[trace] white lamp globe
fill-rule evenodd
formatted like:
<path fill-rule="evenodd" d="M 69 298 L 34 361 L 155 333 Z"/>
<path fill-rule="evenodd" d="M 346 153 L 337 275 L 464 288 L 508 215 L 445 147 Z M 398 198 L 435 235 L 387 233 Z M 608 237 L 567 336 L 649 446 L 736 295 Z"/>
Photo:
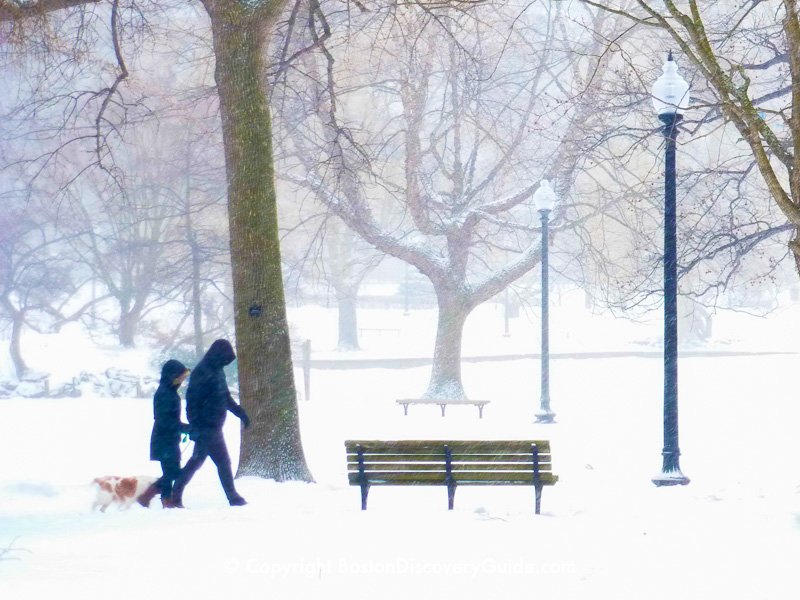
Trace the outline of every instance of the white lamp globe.
<path fill-rule="evenodd" d="M 662 67 L 662 74 L 653 85 L 652 92 L 653 103 L 656 113 L 660 115 L 673 114 L 679 114 L 688 109 L 690 100 L 689 85 L 678 73 L 677 65 L 670 50 L 667 60 Z"/>
<path fill-rule="evenodd" d="M 533 197 L 534 205 L 538 211 L 552 211 L 556 203 L 556 195 L 548 180 L 542 180 Z"/>

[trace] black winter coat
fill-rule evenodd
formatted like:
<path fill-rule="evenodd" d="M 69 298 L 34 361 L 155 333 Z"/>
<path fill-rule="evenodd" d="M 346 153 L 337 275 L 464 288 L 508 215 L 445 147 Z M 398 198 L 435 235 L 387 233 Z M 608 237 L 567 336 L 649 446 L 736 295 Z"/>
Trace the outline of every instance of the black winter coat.
<path fill-rule="evenodd" d="M 186 394 L 187 408 L 187 416 L 192 429 L 192 437 L 222 429 L 228 410 L 248 424 L 249 420 L 243 408 L 234 402 L 229 391 L 223 367 L 231 363 L 236 357 L 231 344 L 226 340 L 221 339 L 215 341 L 191 373 Z"/>
<path fill-rule="evenodd" d="M 174 381 L 188 369 L 180 362 L 176 360 L 168 360 L 162 367 L 160 383 L 154 395 L 153 402 L 154 424 L 151 436 L 150 449 L 150 460 L 160 460 L 167 455 L 180 455 L 179 446 L 181 433 L 189 433 L 189 425 L 181 422 L 180 417 L 180 397 L 177 391 L 180 384 L 176 385 Z"/>

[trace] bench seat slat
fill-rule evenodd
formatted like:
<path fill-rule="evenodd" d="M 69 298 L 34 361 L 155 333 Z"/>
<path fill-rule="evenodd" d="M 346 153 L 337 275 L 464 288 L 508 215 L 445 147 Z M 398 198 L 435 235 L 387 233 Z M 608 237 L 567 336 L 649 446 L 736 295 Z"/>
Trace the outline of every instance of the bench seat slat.
<path fill-rule="evenodd" d="M 457 481 L 458 486 L 496 486 L 503 485 L 532 487 L 531 480 L 524 481 L 522 480 L 479 480 L 477 481 Z M 430 482 L 415 480 L 408 481 L 388 480 L 379 480 L 377 481 L 370 481 L 370 486 L 444 486 L 445 482 Z M 554 479 L 542 479 L 542 486 L 551 486 L 556 484 L 558 477 L 554 475 Z M 350 482 L 354 485 L 358 485 L 358 482 Z"/>
<path fill-rule="evenodd" d="M 485 405 L 492 402 L 488 400 L 478 400 L 460 399 L 456 400 L 440 399 L 399 399 L 395 401 L 398 404 L 406 404 L 413 405 L 418 404 L 429 405 Z"/>
<path fill-rule="evenodd" d="M 446 485 L 446 473 L 442 472 L 372 472 L 367 476 L 367 480 L 370 485 Z M 501 482 L 509 484 L 521 484 L 532 485 L 533 473 L 513 472 L 491 472 L 457 473 L 453 472 L 455 482 L 460 485 L 497 484 Z M 551 473 L 541 473 L 540 478 L 543 485 L 553 485 L 559 478 Z M 358 473 L 349 473 L 348 478 L 351 485 L 359 485 L 361 481 Z"/>
<path fill-rule="evenodd" d="M 441 453 L 444 445 L 448 446 L 454 454 L 461 453 L 469 453 L 474 454 L 483 452 L 493 454 L 500 452 L 507 453 L 521 453 L 530 452 L 531 444 L 535 443 L 540 454 L 550 454 L 550 441 L 495 441 L 491 440 L 469 441 L 460 440 L 450 441 L 428 441 L 404 440 L 402 441 L 350 441 L 346 442 L 347 453 L 356 453 L 357 446 L 361 445 L 364 450 L 365 456 L 371 454 L 410 454 L 416 452 L 432 451 L 436 453 Z"/>

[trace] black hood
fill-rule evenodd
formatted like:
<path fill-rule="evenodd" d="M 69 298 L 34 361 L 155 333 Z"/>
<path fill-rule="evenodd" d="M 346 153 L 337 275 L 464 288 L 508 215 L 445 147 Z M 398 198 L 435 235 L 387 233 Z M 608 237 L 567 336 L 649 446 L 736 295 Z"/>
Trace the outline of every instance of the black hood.
<path fill-rule="evenodd" d="M 174 380 L 186 371 L 188 370 L 186 366 L 178 360 L 170 359 L 162 366 L 161 376 L 160 380 L 161 384 L 173 385 Z"/>
<path fill-rule="evenodd" d="M 226 339 L 219 339 L 214 341 L 206 353 L 203 359 L 207 364 L 217 367 L 222 367 L 231 363 L 235 360 L 236 356 L 232 346 Z"/>

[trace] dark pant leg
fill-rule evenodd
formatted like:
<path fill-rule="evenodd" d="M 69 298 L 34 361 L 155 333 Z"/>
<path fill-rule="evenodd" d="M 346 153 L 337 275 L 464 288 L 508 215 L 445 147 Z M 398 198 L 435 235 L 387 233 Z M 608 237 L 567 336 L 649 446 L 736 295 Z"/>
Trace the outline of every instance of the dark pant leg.
<path fill-rule="evenodd" d="M 160 460 L 163 476 L 158 480 L 157 484 L 160 490 L 162 499 L 167 499 L 171 497 L 173 487 L 173 483 L 180 473 L 180 451 L 176 449 L 176 451 L 167 453 L 161 456 Z"/>
<path fill-rule="evenodd" d="M 229 501 L 239 497 L 234 485 L 231 463 L 228 451 L 221 431 L 215 435 L 209 444 L 208 451 L 210 457 L 217 467 L 219 478 L 224 491 Z"/>
<path fill-rule="evenodd" d="M 184 488 L 209 455 L 208 440 L 205 436 L 198 436 L 195 440 L 195 445 L 193 453 L 191 457 L 175 479 L 172 491 L 172 499 L 177 502 L 181 501 Z"/>

